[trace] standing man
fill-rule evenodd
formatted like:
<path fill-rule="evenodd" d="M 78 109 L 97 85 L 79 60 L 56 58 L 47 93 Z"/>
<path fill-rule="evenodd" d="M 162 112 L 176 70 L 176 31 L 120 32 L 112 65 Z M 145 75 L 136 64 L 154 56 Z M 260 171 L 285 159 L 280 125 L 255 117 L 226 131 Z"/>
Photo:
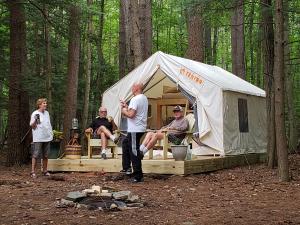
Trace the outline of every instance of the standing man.
<path fill-rule="evenodd" d="M 32 178 L 36 178 L 36 172 L 35 174 L 37 160 L 41 154 L 43 161 L 43 176 L 50 176 L 50 174 L 47 170 L 48 160 L 48 156 L 50 149 L 50 143 L 53 139 L 53 133 L 49 115 L 48 111 L 46 111 L 47 105 L 47 98 L 41 98 L 36 101 L 37 110 L 34 111 L 31 116 L 30 125 L 32 128 L 33 143 L 32 162 L 32 169 L 30 174 Z"/>
<path fill-rule="evenodd" d="M 144 134 L 146 130 L 147 123 L 148 105 L 148 101 L 146 96 L 142 93 L 143 87 L 143 83 L 134 83 L 131 90 L 134 97 L 130 101 L 129 107 L 124 101 L 121 101 L 121 111 L 124 116 L 127 117 L 127 126 L 128 124 L 127 133 L 127 137 L 123 140 L 122 147 L 123 152 L 122 159 L 123 172 L 128 172 L 131 167 L 130 165 L 132 161 L 133 173 L 133 178 L 132 182 L 143 182 L 143 176 L 141 160 L 143 156 L 140 151 L 140 139 Z"/>

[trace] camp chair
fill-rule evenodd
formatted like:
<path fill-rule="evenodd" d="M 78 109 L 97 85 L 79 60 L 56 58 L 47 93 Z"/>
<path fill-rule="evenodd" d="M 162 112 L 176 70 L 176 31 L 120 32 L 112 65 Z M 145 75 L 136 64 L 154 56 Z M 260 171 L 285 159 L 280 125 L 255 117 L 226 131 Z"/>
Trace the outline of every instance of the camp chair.
<path fill-rule="evenodd" d="M 96 138 L 92 138 L 92 133 L 90 132 L 86 132 L 87 141 L 88 151 L 88 158 L 92 158 L 92 152 L 94 147 L 101 148 L 101 140 L 100 138 L 94 139 Z M 107 144 L 107 148 L 111 148 L 112 158 L 117 158 L 118 153 L 117 150 L 118 145 L 114 143 L 114 142 L 109 139 L 108 138 Z M 118 130 L 113 131 L 114 135 L 120 135 L 120 131 Z"/>
<path fill-rule="evenodd" d="M 193 132 L 195 123 L 195 119 L 194 114 L 190 113 L 184 117 L 188 120 L 188 129 L 185 133 L 187 134 L 181 143 L 186 144 L 188 145 L 192 140 Z M 170 149 L 171 143 L 168 142 L 167 132 L 165 131 L 163 131 L 164 136 L 162 140 L 159 140 L 155 147 L 162 147 L 163 151 L 163 158 L 164 160 L 167 159 L 168 149 Z M 153 159 L 153 149 L 152 149 L 150 150 L 149 151 L 149 159 Z"/>

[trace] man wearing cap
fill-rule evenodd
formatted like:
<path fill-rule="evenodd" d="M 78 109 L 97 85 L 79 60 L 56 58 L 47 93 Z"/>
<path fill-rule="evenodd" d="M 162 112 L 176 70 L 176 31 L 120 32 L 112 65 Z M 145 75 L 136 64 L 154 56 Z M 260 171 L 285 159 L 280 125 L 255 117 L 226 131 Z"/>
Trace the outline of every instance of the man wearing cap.
<path fill-rule="evenodd" d="M 173 143 L 177 142 L 181 142 L 184 138 L 185 137 L 185 133 L 188 129 L 188 121 L 187 119 L 183 117 L 183 109 L 181 106 L 177 105 L 178 106 L 175 106 L 173 110 L 175 119 L 169 124 L 161 128 L 162 129 L 156 132 L 157 133 L 151 132 L 147 133 L 147 134 L 141 146 L 140 147 L 140 151 L 145 155 L 148 150 L 152 148 L 153 148 L 157 141 L 158 140 L 162 140 L 164 136 L 163 132 L 161 131 L 167 131 L 167 136 L 169 141 Z"/>

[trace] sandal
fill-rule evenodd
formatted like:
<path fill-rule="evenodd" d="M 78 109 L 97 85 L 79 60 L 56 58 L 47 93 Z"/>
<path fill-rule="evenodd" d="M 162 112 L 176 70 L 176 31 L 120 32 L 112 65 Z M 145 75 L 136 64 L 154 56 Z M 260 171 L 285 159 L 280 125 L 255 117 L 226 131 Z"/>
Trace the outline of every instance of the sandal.
<path fill-rule="evenodd" d="M 50 176 L 50 173 L 48 171 L 44 171 L 46 172 L 43 172 L 43 176 Z"/>
<path fill-rule="evenodd" d="M 31 172 L 30 175 L 31 178 L 36 179 L 37 177 L 35 173 L 36 172 Z"/>

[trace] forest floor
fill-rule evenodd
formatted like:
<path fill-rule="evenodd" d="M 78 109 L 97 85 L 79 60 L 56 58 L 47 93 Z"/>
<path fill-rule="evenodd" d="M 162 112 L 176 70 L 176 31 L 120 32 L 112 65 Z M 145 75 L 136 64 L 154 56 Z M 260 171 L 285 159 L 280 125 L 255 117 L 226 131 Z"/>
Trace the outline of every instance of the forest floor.
<path fill-rule="evenodd" d="M 65 181 L 56 181 L 40 176 L 36 179 L 29 178 L 30 166 L 7 168 L 1 162 L 0 189 L 0 224 L 64 224 L 68 225 L 103 224 L 176 224 L 192 225 L 201 224 L 300 224 L 300 154 L 289 156 L 292 179 L 290 183 L 282 183 L 278 182 L 277 170 L 271 170 L 262 165 L 254 165 L 201 174 L 185 176 L 165 176 L 145 175 L 144 183 L 132 184 L 126 179 L 115 181 L 111 180 L 118 174 L 84 173 L 57 173 L 53 175 L 63 177 Z M 119 190 L 129 190 L 140 196 L 146 205 L 142 208 L 120 211 L 108 211 L 90 210 L 83 208 L 56 208 L 55 203 L 59 198 L 63 198 L 71 191 L 80 191 L 90 187 L 94 184 L 113 188 Z"/>

